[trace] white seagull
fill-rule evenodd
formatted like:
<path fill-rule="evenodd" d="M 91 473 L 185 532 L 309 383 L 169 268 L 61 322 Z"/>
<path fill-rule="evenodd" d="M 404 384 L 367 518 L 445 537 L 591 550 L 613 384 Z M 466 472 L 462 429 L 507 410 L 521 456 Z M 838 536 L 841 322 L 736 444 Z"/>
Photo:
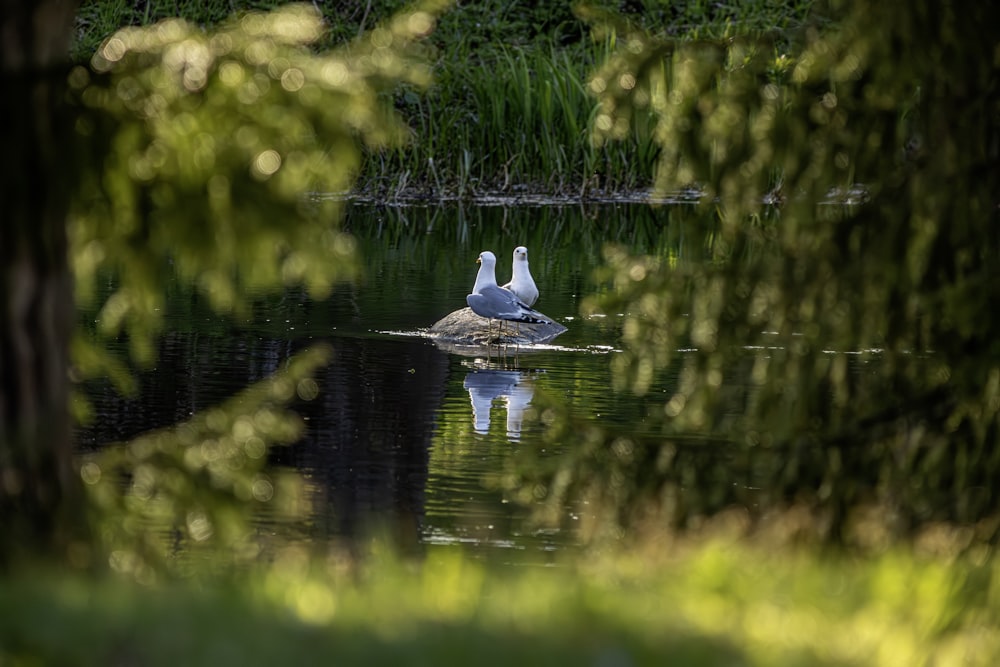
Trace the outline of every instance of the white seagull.
<path fill-rule="evenodd" d="M 491 251 L 483 251 L 477 259 L 480 266 L 472 293 L 467 296 L 467 304 L 476 314 L 489 320 L 489 328 L 488 338 L 491 333 L 492 319 L 531 323 L 552 323 L 552 321 L 539 312 L 534 310 L 517 298 L 513 292 L 498 286 L 495 277 L 496 257 Z"/>
<path fill-rule="evenodd" d="M 531 275 L 528 262 L 527 247 L 519 246 L 513 250 L 513 265 L 511 281 L 502 286 L 514 293 L 521 302 L 528 306 L 533 306 L 539 297 L 539 291 Z"/>

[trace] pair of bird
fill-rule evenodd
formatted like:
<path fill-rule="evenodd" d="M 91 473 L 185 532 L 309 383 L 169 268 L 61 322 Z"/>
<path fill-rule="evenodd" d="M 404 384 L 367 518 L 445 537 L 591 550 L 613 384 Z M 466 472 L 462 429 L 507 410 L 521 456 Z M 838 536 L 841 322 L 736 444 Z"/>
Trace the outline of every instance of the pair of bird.
<path fill-rule="evenodd" d="M 488 319 L 491 333 L 492 320 L 496 319 L 521 323 L 553 323 L 546 316 L 531 308 L 540 294 L 530 273 L 526 247 L 518 246 L 513 253 L 513 268 L 511 281 L 502 287 L 497 284 L 495 273 L 496 256 L 491 251 L 482 251 L 477 260 L 480 266 L 472 293 L 467 296 L 467 304 L 478 315 Z"/>

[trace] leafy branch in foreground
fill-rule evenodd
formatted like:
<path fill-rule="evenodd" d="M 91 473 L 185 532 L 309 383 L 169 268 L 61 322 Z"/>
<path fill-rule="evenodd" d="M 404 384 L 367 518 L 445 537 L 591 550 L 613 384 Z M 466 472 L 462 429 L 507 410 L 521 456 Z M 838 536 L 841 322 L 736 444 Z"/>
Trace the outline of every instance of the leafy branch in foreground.
<path fill-rule="evenodd" d="M 318 11 L 306 5 L 290 5 L 268 14 L 246 13 L 210 32 L 178 19 L 143 28 L 127 27 L 108 38 L 92 59 L 93 72 L 76 66 L 69 79 L 80 108 L 76 123 L 82 155 L 88 156 L 70 223 L 71 252 L 80 306 L 97 307 L 97 337 L 127 336 L 133 362 L 150 364 L 165 311 L 167 287 L 173 281 L 197 289 L 217 313 L 244 312 L 251 294 L 302 284 L 314 298 L 327 294 L 335 282 L 354 278 L 360 271 L 353 238 L 339 229 L 342 199 L 307 196 L 310 191 L 342 193 L 350 189 L 359 168 L 362 147 L 394 145 L 406 138 L 405 123 L 383 101 L 383 94 L 401 82 L 422 88 L 429 83 L 429 68 L 419 40 L 429 34 L 446 3 L 432 0 L 413 7 L 329 54 L 316 55 L 311 47 L 324 32 Z M 111 566 L 143 580 L 178 566 L 169 555 L 182 542 L 189 557 L 206 551 L 230 563 L 251 560 L 261 547 L 251 539 L 247 518 L 254 504 L 271 501 L 277 482 L 262 471 L 268 444 L 294 441 L 302 425 L 278 408 L 311 384 L 306 375 L 326 357 L 315 351 L 292 362 L 285 373 L 178 427 L 103 450 L 85 460 L 80 471 L 94 504 L 99 543 L 111 553 Z M 111 370 L 122 388 L 129 385 L 123 367 L 79 335 L 74 357 L 81 376 Z"/>
<path fill-rule="evenodd" d="M 78 66 L 69 77 L 81 107 L 77 127 L 81 139 L 80 154 L 88 157 L 70 228 L 79 303 L 87 306 L 96 298 L 96 280 L 113 277 L 115 288 L 99 307 L 98 332 L 109 337 L 127 332 L 134 359 L 146 363 L 152 358 L 152 340 L 162 323 L 164 284 L 174 276 L 197 287 L 220 313 L 243 309 L 246 292 L 303 283 L 314 297 L 326 294 L 334 283 L 359 274 L 353 239 L 337 230 L 342 201 L 328 197 L 310 200 L 303 192 L 346 192 L 351 188 L 361 160 L 361 145 L 378 146 L 400 143 L 406 135 L 404 121 L 382 102 L 381 94 L 402 82 L 423 88 L 431 76 L 419 40 L 432 30 L 444 3 L 431 1 L 418 6 L 327 55 L 316 55 L 310 48 L 324 29 L 317 11 L 305 5 L 289 5 L 270 14 L 248 13 L 209 33 L 179 19 L 144 28 L 126 28 L 107 39 L 93 58 L 94 73 Z"/>
<path fill-rule="evenodd" d="M 112 569 L 146 583 L 166 574 L 233 573 L 233 566 L 252 564 L 266 547 L 252 528 L 252 518 L 266 506 L 271 519 L 299 520 L 303 518 L 298 476 L 266 468 L 267 452 L 275 444 L 291 444 L 300 438 L 304 427 L 300 418 L 285 408 L 294 399 L 311 400 L 319 391 L 311 375 L 330 360 L 330 350 L 317 346 L 295 356 L 276 375 L 255 384 L 216 407 L 205 410 L 184 423 L 137 437 L 128 443 L 110 444 L 80 459 L 80 473 L 86 485 L 100 551 L 108 556 Z"/>
<path fill-rule="evenodd" d="M 150 365 L 154 356 L 154 340 L 164 321 L 167 285 L 194 286 L 218 313 L 245 310 L 249 290 L 274 290 L 301 284 L 315 297 L 359 273 L 353 239 L 339 230 L 340 201 L 305 196 L 311 190 L 348 191 L 359 166 L 361 146 L 385 144 L 402 139 L 403 124 L 382 101 L 383 94 L 402 81 L 421 87 L 428 82 L 429 68 L 419 41 L 433 29 L 445 2 L 429 0 L 366 32 L 360 39 L 325 56 L 311 50 L 322 29 L 316 9 L 305 5 L 287 6 L 271 14 L 250 13 L 211 31 L 176 19 L 144 28 L 127 28 L 107 38 L 88 67 L 68 65 L 75 2 L 6 3 L 0 7 L 0 26 L 18 40 L 5 40 L 0 59 L 11 88 L 0 100 L 0 114 L 11 135 L 3 190 L 2 265 L 11 269 L 0 273 L 0 368 L 0 515 L 9 534 L 0 548 L 0 566 L 47 557 L 83 568 L 90 538 L 82 501 L 83 485 L 73 469 L 73 436 L 69 409 L 70 379 L 93 377 L 112 366 L 122 388 L 125 365 L 98 349 L 105 338 L 120 338 L 129 344 L 131 362 Z M 97 312 L 92 343 L 79 332 L 69 360 L 74 324 L 87 309 Z"/>
<path fill-rule="evenodd" d="M 881 544 L 884 535 L 908 535 L 943 521 L 969 525 L 976 540 L 996 538 L 1000 480 L 1000 359 L 995 308 L 1000 292 L 995 269 L 1000 242 L 996 193 L 1000 191 L 1000 85 L 993 41 L 975 29 L 999 18 L 994 6 L 965 10 L 928 0 L 903 17 L 864 2 L 835 3 L 840 23 L 808 31 L 792 59 L 776 63 L 766 41 L 687 42 L 661 40 L 599 13 L 620 33 L 620 47 L 589 83 L 602 105 L 594 126 L 599 141 L 614 140 L 628 128 L 636 109 L 651 108 L 658 118 L 655 135 L 661 147 L 656 183 L 666 191 L 696 185 L 706 210 L 717 210 L 718 228 L 702 231 L 708 261 L 675 263 L 610 248 L 601 275 L 613 288 L 584 305 L 588 312 L 625 312 L 625 352 L 616 361 L 618 384 L 648 403 L 647 436 L 629 436 L 596 426 L 591 453 L 571 458 L 546 475 L 556 503 L 567 496 L 598 492 L 620 519 L 654 507 L 671 525 L 687 525 L 733 504 L 758 517 L 778 508 L 800 504 L 816 514 L 809 530 L 826 538 Z M 673 380 L 664 400 L 645 395 L 668 371 Z M 782 185 L 776 210 L 764 204 L 776 181 Z M 849 201 L 839 195 L 853 191 L 865 194 Z"/>

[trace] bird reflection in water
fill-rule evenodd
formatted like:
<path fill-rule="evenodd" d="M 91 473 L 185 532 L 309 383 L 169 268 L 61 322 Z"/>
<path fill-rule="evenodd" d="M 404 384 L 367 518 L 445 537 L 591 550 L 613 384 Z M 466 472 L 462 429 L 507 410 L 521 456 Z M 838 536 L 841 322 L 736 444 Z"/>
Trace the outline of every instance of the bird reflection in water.
<path fill-rule="evenodd" d="M 481 435 L 489 432 L 493 404 L 496 399 L 504 399 L 506 410 L 506 428 L 508 440 L 520 440 L 524 411 L 530 405 L 534 392 L 533 382 L 527 373 L 516 370 L 475 369 L 469 372 L 464 381 L 464 387 L 468 390 L 472 407 L 474 430 Z"/>

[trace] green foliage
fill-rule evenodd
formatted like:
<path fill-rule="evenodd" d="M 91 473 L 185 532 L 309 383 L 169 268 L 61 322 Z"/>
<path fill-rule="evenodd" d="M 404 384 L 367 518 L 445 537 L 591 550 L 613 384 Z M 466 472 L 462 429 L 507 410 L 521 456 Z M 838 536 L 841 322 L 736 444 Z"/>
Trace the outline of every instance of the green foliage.
<path fill-rule="evenodd" d="M 428 3 L 328 55 L 316 55 L 308 48 L 322 33 L 318 15 L 309 7 L 292 5 L 269 15 L 248 14 L 209 34 L 183 20 L 169 20 L 148 28 L 127 28 L 109 38 L 93 58 L 94 74 L 79 66 L 70 77 L 82 108 L 77 127 L 83 143 L 79 151 L 95 160 L 86 171 L 71 226 L 72 256 L 80 303 L 88 306 L 96 294 L 96 281 L 112 276 L 118 286 L 99 309 L 98 328 L 106 336 L 127 332 L 135 360 L 148 363 L 152 356 L 151 340 L 162 322 L 164 281 L 172 274 L 197 286 L 219 312 L 243 309 L 243 292 L 303 283 L 314 297 L 326 294 L 334 283 L 358 274 L 352 239 L 336 230 L 341 201 L 333 198 L 308 199 L 308 191 L 341 193 L 350 189 L 359 167 L 361 143 L 373 146 L 397 143 L 405 136 L 403 122 L 380 102 L 380 95 L 401 81 L 425 87 L 430 74 L 415 43 L 432 29 L 441 3 Z"/>
<path fill-rule="evenodd" d="M 512 665 L 590 664 L 610 660 L 625 664 L 742 665 L 993 665 L 999 654 L 997 565 L 959 561 L 947 564 L 895 553 L 864 562 L 775 552 L 719 540 L 683 547 L 675 556 L 593 557 L 583 564 L 544 568 L 501 568 L 447 551 L 434 552 L 418 571 L 376 553 L 371 569 L 353 571 L 336 558 L 312 564 L 300 548 L 287 548 L 253 580 L 226 587 L 141 587 L 115 582 L 96 583 L 33 575 L 0 582 L 0 658 L 7 664 L 105 665 L 126 660 L 147 665 L 272 665 L 277 662 L 385 665 L 463 664 Z"/>
<path fill-rule="evenodd" d="M 591 142 L 588 137 L 598 109 L 588 95 L 586 71 L 614 50 L 618 38 L 612 33 L 588 45 L 581 30 L 552 6 L 543 10 L 544 3 L 533 9 L 513 6 L 495 9 L 496 20 L 472 22 L 483 6 L 458 8 L 443 18 L 441 36 L 448 35 L 451 22 L 463 22 L 467 29 L 442 44 L 435 85 L 424 99 L 404 95 L 398 104 L 413 125 L 419 141 L 393 154 L 376 154 L 368 161 L 358 187 L 379 197 L 394 197 L 416 193 L 426 196 L 467 197 L 482 194 L 535 192 L 584 198 L 647 189 L 660 148 L 653 138 L 651 114 L 635 114 L 632 123 L 618 134 L 619 143 Z M 688 7 L 689 17 L 700 22 L 686 25 L 686 34 L 706 30 L 727 35 L 753 33 L 802 20 L 811 3 L 796 8 L 772 7 L 767 3 L 749 3 L 731 16 L 718 18 Z M 675 23 L 662 24 L 649 12 L 634 17 L 654 30 L 677 28 Z M 524 23 L 550 26 L 546 37 Z"/>
<path fill-rule="evenodd" d="M 373 150 L 365 156 L 358 189 L 373 198 L 472 197 L 485 194 L 530 192 L 584 198 L 649 187 L 658 150 L 644 119 L 634 125 L 627 142 L 594 146 L 586 137 L 597 107 L 586 91 L 586 73 L 614 45 L 614 38 L 590 44 L 583 24 L 573 15 L 574 2 L 491 1 L 461 4 L 442 15 L 432 40 L 437 49 L 434 86 L 426 96 L 409 89 L 395 95 L 394 104 L 413 130 L 413 141 L 397 150 Z M 680 7 L 650 1 L 629 16 L 637 24 L 657 33 L 723 36 L 768 33 L 784 48 L 789 28 L 800 25 L 813 3 L 782 3 L 759 1 L 722 6 L 712 3 L 686 3 Z M 120 24 L 142 24 L 178 14 L 201 26 L 215 26 L 227 9 L 248 9 L 282 2 L 180 3 L 152 2 L 133 5 L 119 0 L 89 0 L 80 10 L 81 37 L 76 46 L 81 57 L 93 48 L 95 34 L 103 37 Z M 370 3 L 323 2 L 324 29 L 313 47 L 342 43 L 401 10 L 402 3 L 390 0 Z"/>
<path fill-rule="evenodd" d="M 656 152 L 647 133 L 638 128 L 628 145 L 596 147 L 588 141 L 588 126 L 595 106 L 583 86 L 588 57 L 583 51 L 495 46 L 479 52 L 456 53 L 455 62 L 440 70 L 438 84 L 423 98 L 403 96 L 404 113 L 413 120 L 416 141 L 396 151 L 378 151 L 369 156 L 358 187 L 369 196 L 385 198 L 403 196 L 466 197 L 485 194 L 539 192 L 555 195 L 585 195 L 589 192 L 633 191 L 648 184 Z"/>
<path fill-rule="evenodd" d="M 487 0 L 482 2 L 460 4 L 442 17 L 435 41 L 441 44 L 468 41 L 475 48 L 497 44 L 524 45 L 536 40 L 545 42 L 554 37 L 565 41 L 579 40 L 584 30 L 572 13 L 572 2 L 535 3 L 530 0 Z M 121 27 L 147 25 L 166 19 L 179 17 L 207 29 L 214 28 L 232 16 L 250 11 L 273 10 L 288 4 L 288 0 L 82 0 L 77 19 L 78 34 L 73 53 L 79 58 L 88 58 L 103 40 Z M 361 3 L 350 0 L 333 0 L 313 5 L 323 18 L 327 29 L 317 45 L 324 49 L 351 40 L 378 25 L 390 21 L 394 15 L 405 12 L 412 3 L 402 0 L 381 0 Z"/>
<path fill-rule="evenodd" d="M 356 278 L 360 270 L 353 237 L 339 230 L 343 199 L 328 194 L 348 192 L 357 174 L 362 148 L 402 142 L 405 126 L 382 99 L 395 85 L 427 86 L 430 73 L 419 41 L 432 30 L 443 3 L 431 1 L 410 9 L 332 53 L 317 55 L 311 48 L 322 33 L 318 12 L 304 5 L 291 5 L 269 14 L 247 13 L 210 32 L 179 19 L 124 29 L 107 38 L 92 60 L 93 72 L 79 65 L 70 74 L 83 170 L 69 225 L 70 253 L 81 311 L 97 313 L 88 336 L 78 335 L 73 348 L 77 377 L 107 373 L 123 392 L 133 388 L 127 363 L 104 351 L 100 340 L 125 337 L 133 363 L 151 364 L 170 289 L 195 289 L 216 313 L 246 314 L 252 297 L 300 285 L 313 297 L 326 296 L 336 282 Z M 267 446 L 297 440 L 302 426 L 281 409 L 288 401 L 317 391 L 307 375 L 326 357 L 317 351 L 292 361 L 284 372 L 178 427 L 105 448 L 83 460 L 79 470 L 90 496 L 98 540 L 87 557 L 101 563 L 109 553 L 111 567 L 142 581 L 184 572 L 188 561 L 175 559 L 180 545 L 187 559 L 210 553 L 223 568 L 253 560 L 263 547 L 252 539 L 249 518 L 260 507 L 282 516 L 282 495 L 294 498 L 294 484 L 263 470 Z"/>
<path fill-rule="evenodd" d="M 865 2 L 837 4 L 843 21 L 824 30 L 810 29 L 794 58 L 775 58 L 770 44 L 747 40 L 685 42 L 655 38 L 608 15 L 590 14 L 617 30 L 620 49 L 590 81 L 602 105 L 594 126 L 598 141 L 613 140 L 626 132 L 637 110 L 652 109 L 658 119 L 655 134 L 661 148 L 657 179 L 660 190 L 693 187 L 703 194 L 703 205 L 718 212 L 718 230 L 702 230 L 710 262 L 673 264 L 660 257 L 635 257 L 619 247 L 608 250 L 603 276 L 614 288 L 585 307 L 592 312 L 626 312 L 624 353 L 616 361 L 620 385 L 642 397 L 668 368 L 680 378 L 665 400 L 647 398 L 648 425 L 662 432 L 662 438 L 642 439 L 590 425 L 588 444 L 564 469 L 545 473 L 556 505 L 565 494 L 602 499 L 619 518 L 652 504 L 671 523 L 684 525 L 733 503 L 750 508 L 755 515 L 798 503 L 816 512 L 811 531 L 824 537 L 882 545 L 884 535 L 910 535 L 942 520 L 970 524 L 977 539 L 994 539 L 1000 483 L 1000 358 L 992 306 L 1000 296 L 994 268 L 999 247 L 996 193 L 1000 191 L 998 68 L 994 41 L 975 28 L 998 19 L 995 7 L 959 8 L 929 0 L 903 16 Z M 714 496 L 700 496 L 704 480 L 716 476 Z M 570 419 L 555 435 L 578 432 Z"/>
<path fill-rule="evenodd" d="M 633 24 L 651 33 L 678 39 L 726 39 L 738 35 L 765 35 L 785 40 L 791 39 L 807 20 L 815 20 L 822 4 L 811 0 L 754 0 L 737 3 L 727 3 L 702 0 L 679 2 L 672 0 L 632 0 L 618 3 L 587 2 L 585 11 L 595 8 L 618 11 Z"/>

